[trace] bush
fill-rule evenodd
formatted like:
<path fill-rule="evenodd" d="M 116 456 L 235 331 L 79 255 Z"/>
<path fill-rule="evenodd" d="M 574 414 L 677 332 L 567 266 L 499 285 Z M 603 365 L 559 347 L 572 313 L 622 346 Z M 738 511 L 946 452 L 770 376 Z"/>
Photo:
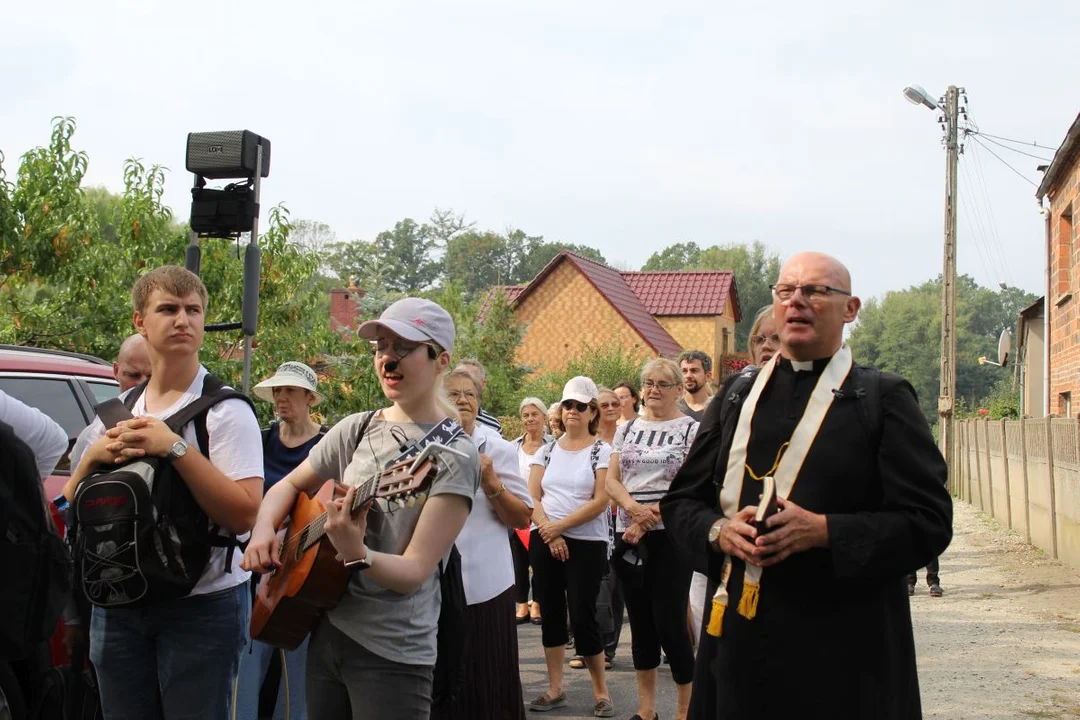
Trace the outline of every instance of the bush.
<path fill-rule="evenodd" d="M 524 425 L 520 418 L 516 416 L 499 416 L 499 420 L 501 424 L 503 437 L 508 440 L 513 440 L 524 434 Z"/>
<path fill-rule="evenodd" d="M 591 378 L 599 386 L 613 387 L 621 382 L 629 381 L 638 387 L 642 367 L 652 356 L 641 351 L 629 350 L 615 343 L 609 343 L 594 349 L 586 345 L 579 355 L 571 359 L 565 369 L 541 374 L 523 383 L 518 400 L 528 396 L 536 396 L 550 404 L 559 400 L 565 383 L 571 378 L 577 376 L 585 376 Z"/>

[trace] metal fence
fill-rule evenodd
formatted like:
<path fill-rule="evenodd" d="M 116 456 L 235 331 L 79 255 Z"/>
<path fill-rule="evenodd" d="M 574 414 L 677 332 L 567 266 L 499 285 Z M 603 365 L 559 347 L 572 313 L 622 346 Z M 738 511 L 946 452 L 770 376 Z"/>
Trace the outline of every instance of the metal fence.
<path fill-rule="evenodd" d="M 1080 567 L 1080 422 L 1076 419 L 1044 418 L 994 421 L 978 419 L 957 422 L 957 466 L 952 474 L 953 494 L 970 503 L 1008 527 L 1022 534 L 1027 542 L 1076 567 Z"/>

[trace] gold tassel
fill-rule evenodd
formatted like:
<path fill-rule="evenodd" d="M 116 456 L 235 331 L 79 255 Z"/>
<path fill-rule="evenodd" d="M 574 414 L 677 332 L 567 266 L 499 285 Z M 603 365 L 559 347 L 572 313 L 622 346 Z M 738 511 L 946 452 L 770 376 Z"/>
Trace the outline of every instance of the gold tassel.
<path fill-rule="evenodd" d="M 719 598 L 714 598 L 712 602 L 710 618 L 707 628 L 707 632 L 710 636 L 717 637 L 722 637 L 723 616 L 726 609 L 726 604 L 722 603 Z"/>
<path fill-rule="evenodd" d="M 756 615 L 760 589 L 760 584 L 744 581 L 743 589 L 738 608 L 738 613 L 748 620 L 753 619 Z"/>

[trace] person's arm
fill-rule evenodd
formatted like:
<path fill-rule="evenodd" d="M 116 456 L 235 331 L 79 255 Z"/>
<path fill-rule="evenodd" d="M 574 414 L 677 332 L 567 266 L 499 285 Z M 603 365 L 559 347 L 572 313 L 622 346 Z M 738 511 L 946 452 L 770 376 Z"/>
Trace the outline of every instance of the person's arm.
<path fill-rule="evenodd" d="M 42 411 L 0 391 L 0 419 L 12 427 L 16 435 L 29 446 L 34 455 L 40 479 L 50 475 L 68 448 L 68 439 L 67 434 L 60 425 Z"/>
<path fill-rule="evenodd" d="M 546 468 L 543 464 L 533 464 L 530 466 L 529 491 L 533 503 L 532 520 L 537 526 L 549 522 L 549 520 L 543 507 L 542 500 L 543 494 L 542 483 Z"/>
<path fill-rule="evenodd" d="M 483 490 L 500 521 L 507 527 L 521 529 L 528 527 L 532 514 L 532 509 L 527 501 L 531 500 L 525 483 L 519 474 L 516 452 L 509 443 L 498 444 L 495 439 L 490 439 L 488 445 L 491 451 L 491 456 L 481 455 L 481 482 Z M 489 459 L 489 464 L 484 463 L 485 456 Z"/>
<path fill-rule="evenodd" d="M 875 511 L 827 515 L 827 532 L 835 572 L 839 578 L 897 576 L 923 566 L 944 552 L 952 539 L 952 500 L 946 488 L 947 466 L 931 435 L 927 422 L 918 405 L 915 392 L 908 382 L 901 379 L 890 391 L 884 392 L 888 376 L 882 376 L 883 425 L 878 459 L 883 489 L 881 507 Z"/>
<path fill-rule="evenodd" d="M 613 450 L 606 478 L 606 489 L 611 499 L 620 507 L 627 511 L 635 524 L 640 524 L 644 529 L 649 530 L 653 528 L 659 519 L 659 510 L 657 505 L 646 506 L 633 499 L 623 484 L 619 463 L 620 453 Z"/>
<path fill-rule="evenodd" d="M 317 492 L 325 481 L 314 469 L 309 459 L 305 460 L 279 482 L 273 485 L 262 500 L 241 565 L 242 569 L 266 572 L 280 565 L 278 529 L 291 511 L 299 493 L 304 492 L 310 496 Z"/>
<path fill-rule="evenodd" d="M 594 475 L 595 479 L 593 497 L 560 521 L 550 521 L 539 527 L 541 535 L 547 542 L 559 537 L 568 529 L 582 525 L 593 520 L 603 512 L 607 510 L 609 500 L 606 490 L 606 482 L 607 468 L 597 468 Z"/>

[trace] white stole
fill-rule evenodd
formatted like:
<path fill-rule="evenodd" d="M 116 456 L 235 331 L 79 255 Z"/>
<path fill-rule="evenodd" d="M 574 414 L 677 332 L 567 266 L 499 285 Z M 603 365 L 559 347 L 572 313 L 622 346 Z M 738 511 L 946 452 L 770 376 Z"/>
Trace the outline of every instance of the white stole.
<path fill-rule="evenodd" d="M 798 475 L 835 396 L 852 368 L 852 355 L 847 345 L 843 344 L 830 360 L 815 386 L 804 412 L 775 471 L 774 477 L 778 496 L 787 499 L 795 485 Z M 725 517 L 731 519 L 738 511 L 746 471 L 747 451 L 751 433 L 751 424 L 758 402 L 774 371 L 780 356 L 776 354 L 758 374 L 750 391 L 742 405 L 730 450 L 724 482 L 719 495 L 720 507 Z M 751 620 L 756 614 L 763 567 L 746 564 L 742 594 L 738 609 L 739 614 Z M 719 637 L 722 632 L 722 619 L 728 603 L 728 587 L 732 562 L 730 556 L 725 556 L 721 580 L 714 597 L 707 633 Z"/>

